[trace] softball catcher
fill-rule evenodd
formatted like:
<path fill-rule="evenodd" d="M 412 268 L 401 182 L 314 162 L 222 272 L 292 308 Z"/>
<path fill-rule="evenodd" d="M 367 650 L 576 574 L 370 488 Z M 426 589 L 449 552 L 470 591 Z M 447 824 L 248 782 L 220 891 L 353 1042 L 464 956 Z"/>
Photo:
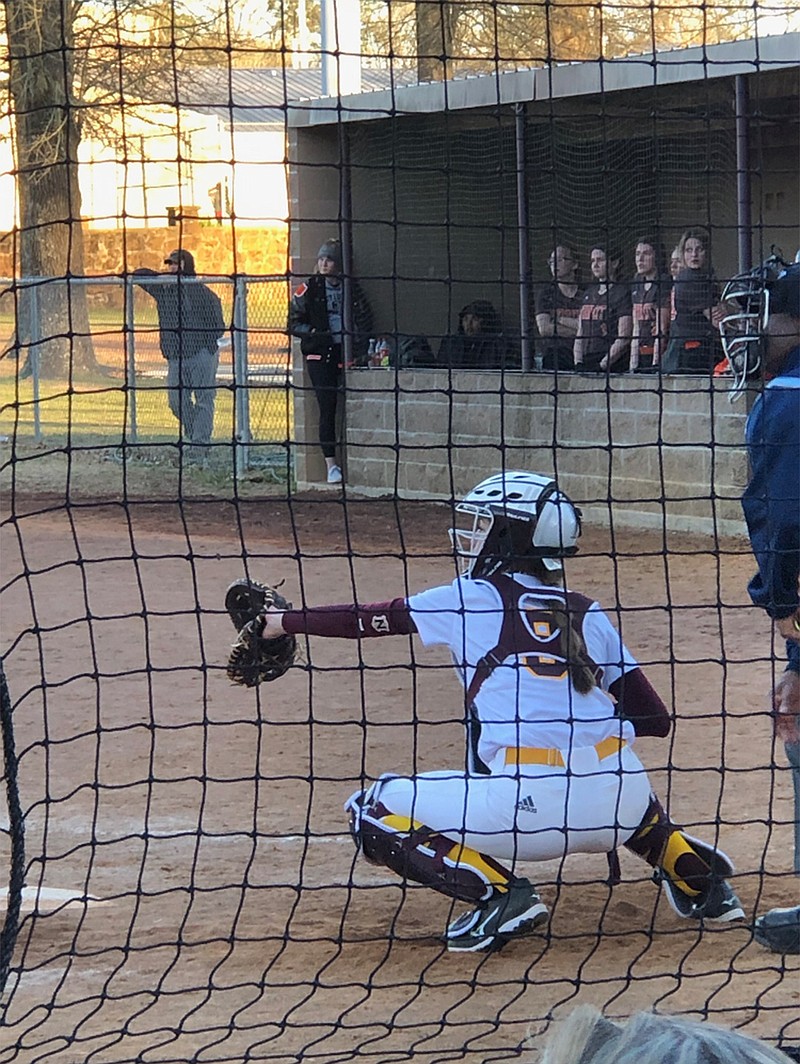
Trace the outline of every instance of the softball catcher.
<path fill-rule="evenodd" d="M 472 752 L 467 771 L 443 770 L 404 776 L 388 773 L 346 802 L 353 838 L 367 860 L 472 906 L 451 922 L 444 935 L 450 952 L 495 950 L 547 923 L 548 911 L 530 880 L 515 875 L 505 862 L 546 860 L 580 852 L 610 852 L 622 844 L 649 863 L 678 916 L 701 921 L 732 921 L 745 915 L 726 878 L 734 871 L 727 855 L 678 829 L 651 791 L 647 775 L 633 748 L 636 735 L 667 735 L 671 726 L 667 710 L 598 604 L 564 586 L 563 559 L 577 553 L 581 512 L 549 477 L 509 471 L 482 480 L 456 508 L 457 526 L 449 531 L 462 572 L 452 584 L 374 604 L 344 604 L 297 610 L 272 609 L 261 616 L 259 636 L 269 641 L 299 634 L 357 639 L 417 633 L 424 644 L 448 646 L 464 690 Z"/>

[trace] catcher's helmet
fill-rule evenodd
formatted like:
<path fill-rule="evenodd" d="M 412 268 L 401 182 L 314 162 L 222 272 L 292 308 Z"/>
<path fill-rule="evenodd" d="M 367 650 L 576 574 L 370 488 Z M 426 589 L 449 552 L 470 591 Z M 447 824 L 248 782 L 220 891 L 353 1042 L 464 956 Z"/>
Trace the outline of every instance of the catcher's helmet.
<path fill-rule="evenodd" d="M 469 492 L 455 508 L 457 515 L 465 515 L 470 519 L 467 527 L 449 529 L 455 553 L 462 561 L 462 574 L 477 579 L 504 570 L 511 570 L 524 558 L 539 558 L 548 570 L 562 569 L 561 558 L 575 554 L 581 530 L 580 511 L 558 487 L 552 478 L 523 471 L 506 471 L 485 479 Z"/>
<path fill-rule="evenodd" d="M 743 391 L 748 378 L 756 376 L 761 368 L 764 353 L 763 346 L 771 309 L 771 289 L 774 283 L 785 275 L 787 265 L 777 252 L 759 266 L 730 280 L 723 291 L 722 301 L 732 308 L 719 324 L 723 348 L 734 379 L 730 396 L 731 401 L 735 400 Z"/>

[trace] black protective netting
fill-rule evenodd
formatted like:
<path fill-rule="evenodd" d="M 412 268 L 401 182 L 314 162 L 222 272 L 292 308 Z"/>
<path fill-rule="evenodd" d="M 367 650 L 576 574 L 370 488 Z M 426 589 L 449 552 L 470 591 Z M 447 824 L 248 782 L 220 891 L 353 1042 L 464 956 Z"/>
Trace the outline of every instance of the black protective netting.
<path fill-rule="evenodd" d="M 749 472 L 743 433 L 761 384 L 754 380 L 735 404 L 715 324 L 669 368 L 652 364 L 677 334 L 668 256 L 691 227 L 705 244 L 710 323 L 727 280 L 777 249 L 793 260 L 798 238 L 797 12 L 792 6 L 632 4 L 308 4 L 18 2 L 4 5 L 0 145 L 0 736 L 0 1064 L 160 1062 L 537 1060 L 554 1024 L 581 1003 L 623 1020 L 642 1010 L 722 1024 L 789 1053 L 799 1043 L 797 955 L 759 945 L 752 931 L 758 915 L 796 904 L 797 801 L 784 743 L 773 735 L 770 694 L 786 663 L 785 645 L 746 590 L 755 566 L 740 507 Z M 568 586 L 597 600 L 658 694 L 671 724 L 635 742 L 649 782 L 684 833 L 730 855 L 740 920 L 680 919 L 652 872 L 669 864 L 667 850 L 618 847 L 620 882 L 613 886 L 606 852 L 536 852 L 541 793 L 523 793 L 499 828 L 515 853 L 458 852 L 464 821 L 448 830 L 389 805 L 366 807 L 365 857 L 355 849 L 344 804 L 383 777 L 468 771 L 473 712 L 447 649 L 410 632 L 403 599 L 454 581 L 453 503 L 501 468 L 553 476 L 584 514 L 578 553 L 565 562 Z M 359 638 L 300 637 L 298 662 L 278 683 L 234 688 L 224 672 L 234 632 L 222 606 L 227 585 L 243 575 L 280 587 L 297 608 L 340 603 L 351 609 L 326 623 Z M 609 681 L 623 651 L 554 643 L 554 631 L 583 631 L 579 605 L 559 615 L 536 599 L 529 624 L 545 650 L 515 649 L 510 666 L 520 692 L 545 677 L 570 700 L 562 657 Z M 482 882 L 495 901 L 507 885 L 493 858 L 536 888 L 549 919 L 457 952 L 442 937 Z M 641 236 L 653 239 L 663 311 L 633 373 L 635 253 Z M 572 255 L 557 366 L 546 327 L 557 247 Z M 570 750 L 530 731 L 517 742 L 546 774 L 566 770 Z M 599 792 L 559 811 L 555 833 L 606 807 Z M 499 710 L 513 724 L 551 711 L 513 692 Z M 344 283 L 327 287 L 314 270 L 322 244 Z M 617 275 L 591 274 L 596 249 L 620 254 Z M 470 666 L 496 647 L 456 646 Z M 592 322 L 592 347 L 575 344 L 580 321 Z M 604 286 L 582 320 L 590 284 Z M 354 603 L 385 605 L 352 616 Z"/>

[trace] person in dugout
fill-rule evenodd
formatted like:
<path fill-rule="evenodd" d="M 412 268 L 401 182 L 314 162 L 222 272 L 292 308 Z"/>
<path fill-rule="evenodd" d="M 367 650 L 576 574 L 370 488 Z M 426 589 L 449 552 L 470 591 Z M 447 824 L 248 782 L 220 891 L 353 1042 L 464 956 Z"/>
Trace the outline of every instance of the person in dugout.
<path fill-rule="evenodd" d="M 625 356 L 629 348 L 633 325 L 630 285 L 619 281 L 622 264 L 622 253 L 599 241 L 592 247 L 590 261 L 593 283 L 588 286 L 580 312 L 578 328 L 573 347 L 573 358 L 575 369 L 585 372 L 602 373 L 621 372 L 626 366 Z"/>

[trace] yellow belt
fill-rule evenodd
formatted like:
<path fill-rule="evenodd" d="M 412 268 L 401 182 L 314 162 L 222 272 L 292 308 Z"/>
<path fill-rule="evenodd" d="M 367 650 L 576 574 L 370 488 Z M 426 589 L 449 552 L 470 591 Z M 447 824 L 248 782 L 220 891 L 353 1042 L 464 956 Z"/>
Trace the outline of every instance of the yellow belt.
<path fill-rule="evenodd" d="M 555 748 L 507 748 L 505 754 L 505 764 L 532 764 L 556 767 L 567 767 L 560 750 Z M 626 741 L 616 737 L 609 737 L 594 745 L 597 756 L 601 760 L 619 751 L 626 746 Z"/>

